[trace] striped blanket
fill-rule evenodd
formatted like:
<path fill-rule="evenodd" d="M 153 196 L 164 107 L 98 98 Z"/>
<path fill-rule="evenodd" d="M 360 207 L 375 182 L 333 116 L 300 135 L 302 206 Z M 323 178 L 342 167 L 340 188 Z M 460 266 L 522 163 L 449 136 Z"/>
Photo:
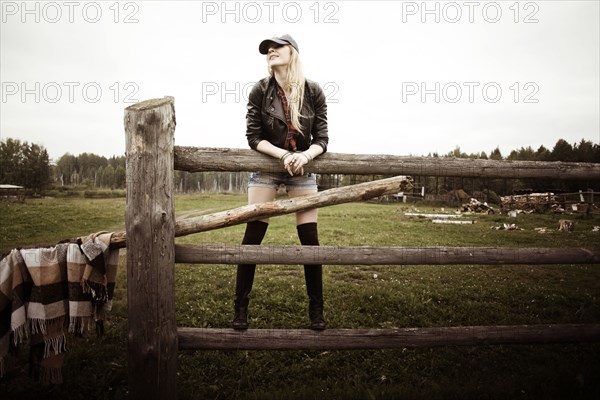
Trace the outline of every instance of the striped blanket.
<path fill-rule="evenodd" d="M 118 262 L 119 251 L 109 249 L 111 233 L 101 232 L 87 237 L 79 238 L 76 243 L 63 243 L 47 248 L 13 250 L 0 261 L 0 378 L 6 373 L 12 351 L 28 337 L 32 359 L 32 375 L 47 383 L 62 383 L 62 369 L 64 354 L 66 350 L 66 332 L 81 333 L 94 326 L 100 335 L 103 331 L 103 322 L 105 315 L 111 308 Z"/>

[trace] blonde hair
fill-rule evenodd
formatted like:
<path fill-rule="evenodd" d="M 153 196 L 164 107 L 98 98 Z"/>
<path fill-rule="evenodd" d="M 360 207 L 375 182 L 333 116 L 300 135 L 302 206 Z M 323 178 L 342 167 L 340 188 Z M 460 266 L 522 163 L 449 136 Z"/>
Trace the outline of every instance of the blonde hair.
<path fill-rule="evenodd" d="M 289 106 L 291 122 L 293 127 L 302 134 L 302 127 L 299 120 L 301 116 L 301 112 L 303 104 L 305 88 L 305 79 L 302 64 L 299 57 L 299 54 L 294 47 L 290 45 L 286 45 L 291 49 L 290 61 L 287 66 L 287 81 L 284 88 L 283 88 L 286 93 Z M 269 66 L 268 70 L 270 76 L 273 76 L 273 71 Z"/>

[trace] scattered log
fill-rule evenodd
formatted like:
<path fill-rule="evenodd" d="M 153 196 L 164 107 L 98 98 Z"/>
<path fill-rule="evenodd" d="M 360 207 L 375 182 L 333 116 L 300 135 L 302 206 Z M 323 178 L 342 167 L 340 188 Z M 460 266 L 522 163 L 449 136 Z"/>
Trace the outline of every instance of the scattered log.
<path fill-rule="evenodd" d="M 405 216 L 412 217 L 425 218 L 432 219 L 430 218 L 447 219 L 451 219 L 463 217 L 462 216 L 461 214 L 437 214 L 415 213 L 404 213 Z"/>
<path fill-rule="evenodd" d="M 432 223 L 437 224 L 455 224 L 459 225 L 474 224 L 477 222 L 474 220 L 459 220 L 439 219 L 434 219 L 433 218 Z"/>

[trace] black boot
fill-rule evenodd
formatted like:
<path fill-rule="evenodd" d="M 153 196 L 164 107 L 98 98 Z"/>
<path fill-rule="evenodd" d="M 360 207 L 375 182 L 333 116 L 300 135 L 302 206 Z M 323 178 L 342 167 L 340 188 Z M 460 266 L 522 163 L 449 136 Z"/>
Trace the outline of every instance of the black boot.
<path fill-rule="evenodd" d="M 305 279 L 307 292 L 309 299 L 309 307 L 310 329 L 317 330 L 323 330 L 327 327 L 323 315 L 324 304 L 323 299 L 322 269 L 322 265 L 304 265 Z M 302 245 L 311 246 L 319 246 L 317 223 L 305 223 L 297 226 L 298 235 Z"/>
<path fill-rule="evenodd" d="M 234 303 L 234 318 L 232 324 L 233 329 L 240 330 L 248 329 L 248 313 L 249 295 L 252 289 L 256 265 L 254 264 L 241 264 L 237 266 L 236 281 L 236 285 Z M 261 221 L 255 221 L 247 223 L 242 245 L 260 245 L 266 233 L 269 224 Z"/>

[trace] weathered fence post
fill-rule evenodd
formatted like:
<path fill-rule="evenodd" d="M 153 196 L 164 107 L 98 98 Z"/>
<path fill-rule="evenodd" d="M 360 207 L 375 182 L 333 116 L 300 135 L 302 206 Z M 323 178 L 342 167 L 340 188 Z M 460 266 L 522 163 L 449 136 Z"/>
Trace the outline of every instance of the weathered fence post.
<path fill-rule="evenodd" d="M 126 201 L 126 219 L 128 286 L 128 359 L 130 399 L 171 399 L 176 397 L 176 381 L 178 340 L 175 311 L 174 260 L 174 239 L 175 221 L 173 197 L 175 112 L 173 97 L 142 101 L 126 108 L 124 120 L 126 137 L 127 194 Z"/>

